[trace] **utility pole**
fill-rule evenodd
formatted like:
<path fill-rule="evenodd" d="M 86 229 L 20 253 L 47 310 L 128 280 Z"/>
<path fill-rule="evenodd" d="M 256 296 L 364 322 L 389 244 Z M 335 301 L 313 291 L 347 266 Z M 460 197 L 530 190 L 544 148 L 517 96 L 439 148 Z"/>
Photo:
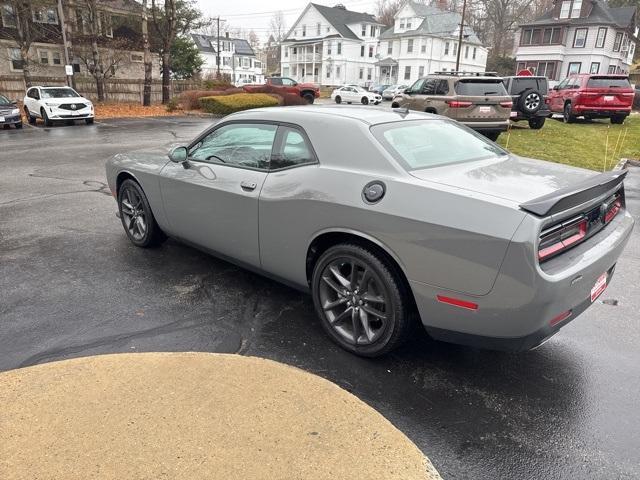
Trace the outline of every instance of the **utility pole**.
<path fill-rule="evenodd" d="M 458 72 L 459 70 L 460 58 L 462 47 L 462 43 L 464 27 L 464 21 L 466 10 L 466 6 L 467 0 L 463 0 L 463 4 L 461 21 L 460 26 L 458 46 L 457 51 L 455 71 Z"/>
<path fill-rule="evenodd" d="M 216 53 L 217 73 L 217 77 L 220 78 L 220 65 L 221 61 L 220 54 L 220 18 L 218 15 L 217 20 L 217 46 Z"/>

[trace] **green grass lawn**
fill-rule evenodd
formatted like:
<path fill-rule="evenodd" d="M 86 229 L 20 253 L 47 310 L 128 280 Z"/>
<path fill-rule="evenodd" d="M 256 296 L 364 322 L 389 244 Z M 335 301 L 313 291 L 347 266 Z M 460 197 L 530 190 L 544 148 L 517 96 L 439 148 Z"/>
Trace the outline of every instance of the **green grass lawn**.
<path fill-rule="evenodd" d="M 498 143 L 517 155 L 547 160 L 600 171 L 612 169 L 621 158 L 640 158 L 640 115 L 635 114 L 628 117 L 623 125 L 613 125 L 607 120 L 596 120 L 589 122 L 580 119 L 575 124 L 564 124 L 562 120 L 548 119 L 541 130 L 530 130 L 526 121 L 516 122 L 511 130 L 500 135 Z"/>

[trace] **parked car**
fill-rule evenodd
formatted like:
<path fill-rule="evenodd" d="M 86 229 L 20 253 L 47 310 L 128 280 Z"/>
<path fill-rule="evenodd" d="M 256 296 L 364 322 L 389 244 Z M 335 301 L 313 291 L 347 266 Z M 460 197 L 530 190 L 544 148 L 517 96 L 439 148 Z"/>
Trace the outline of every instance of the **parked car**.
<path fill-rule="evenodd" d="M 512 99 L 512 107 L 510 117 L 511 121 L 516 121 L 527 120 L 531 129 L 538 129 L 542 128 L 547 117 L 552 116 L 546 101 L 548 94 L 548 79 L 543 76 L 511 76 L 509 77 L 503 77 L 505 88 Z"/>
<path fill-rule="evenodd" d="M 408 85 L 401 84 L 397 85 L 392 85 L 390 86 L 382 92 L 382 96 L 383 100 L 391 100 L 397 96 L 403 93 L 406 88 L 408 88 Z"/>
<path fill-rule="evenodd" d="M 331 99 L 335 101 L 335 103 L 339 104 L 343 102 L 350 104 L 356 102 L 365 105 L 372 103 L 377 105 L 382 101 L 382 97 L 378 94 L 366 90 L 360 87 L 354 86 L 345 86 L 334 89 L 331 95 Z"/>
<path fill-rule="evenodd" d="M 345 349 L 362 356 L 379 356 L 399 346 L 420 320 L 432 338 L 497 349 L 524 350 L 540 344 L 588 308 L 609 284 L 619 257 L 630 235 L 635 220 L 625 209 L 624 171 L 601 173 L 512 155 L 491 141 L 450 119 L 418 112 L 330 106 L 250 109 L 225 117 L 184 146 L 178 146 L 168 154 L 138 151 L 117 155 L 106 163 L 106 176 L 126 235 L 137 247 L 152 247 L 170 236 L 311 293 L 319 319 L 330 337 Z"/>
<path fill-rule="evenodd" d="M 368 89 L 369 91 L 379 95 L 382 95 L 383 91 L 390 87 L 392 85 L 386 84 L 378 84 L 380 85 L 376 85 L 372 86 Z"/>
<path fill-rule="evenodd" d="M 246 85 L 258 85 L 258 83 L 248 78 L 240 78 L 242 79 L 238 79 L 235 83 L 235 87 L 240 88 L 244 87 Z"/>
<path fill-rule="evenodd" d="M 505 89 L 501 78 L 489 73 L 437 72 L 417 80 L 414 84 L 393 100 L 392 108 L 405 107 L 409 109 L 430 113 L 435 113 L 449 117 L 481 133 L 492 140 L 496 141 L 500 133 L 508 129 L 512 100 Z"/>
<path fill-rule="evenodd" d="M 563 114 L 564 122 L 573 123 L 579 116 L 588 120 L 602 118 L 609 118 L 612 124 L 622 124 L 631 111 L 634 97 L 634 92 L 627 75 L 610 75 L 577 74 L 569 76 L 552 89 L 548 99 L 550 111 Z"/>
<path fill-rule="evenodd" d="M 18 129 L 23 127 L 20 111 L 16 103 L 10 100 L 4 95 L 0 95 L 0 126 L 7 127 L 13 125 Z"/>
<path fill-rule="evenodd" d="M 297 95 L 306 100 L 307 104 L 313 104 L 315 99 L 320 97 L 320 87 L 311 83 L 299 83 L 292 79 L 287 77 L 267 77 L 264 83 L 259 85 L 255 84 L 251 85 L 245 85 L 241 88 L 250 94 L 254 90 L 259 90 L 265 83 L 275 89 L 277 94 L 279 90 L 284 93 L 288 93 Z"/>
<path fill-rule="evenodd" d="M 35 124 L 37 118 L 41 118 L 44 122 L 46 126 L 51 126 L 54 121 L 73 121 L 83 119 L 87 125 L 94 123 L 94 108 L 91 101 L 83 97 L 70 87 L 57 87 L 37 86 L 28 89 L 23 101 L 25 115 L 30 124 Z"/>

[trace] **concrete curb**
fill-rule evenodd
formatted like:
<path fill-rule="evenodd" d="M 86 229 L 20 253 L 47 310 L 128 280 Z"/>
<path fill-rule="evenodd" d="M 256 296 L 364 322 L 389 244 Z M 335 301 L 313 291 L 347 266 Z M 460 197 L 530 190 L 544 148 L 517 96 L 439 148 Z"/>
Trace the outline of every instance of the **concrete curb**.
<path fill-rule="evenodd" d="M 372 408 L 329 381 L 295 368 L 264 359 L 234 355 L 198 353 L 139 353 L 94 356 L 51 363 L 0 373 L 0 446 L 0 477 L 4 480 L 35 478 L 75 480 L 91 478 L 136 479 L 176 478 L 263 479 L 442 479 L 429 461 L 409 439 Z"/>

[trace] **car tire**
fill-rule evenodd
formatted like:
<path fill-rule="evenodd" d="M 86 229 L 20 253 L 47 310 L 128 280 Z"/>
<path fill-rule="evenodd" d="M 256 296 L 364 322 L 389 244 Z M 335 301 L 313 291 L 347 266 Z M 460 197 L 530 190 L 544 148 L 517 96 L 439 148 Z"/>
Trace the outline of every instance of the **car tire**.
<path fill-rule="evenodd" d="M 362 357 L 376 357 L 386 354 L 399 346 L 407 339 L 417 322 L 411 311 L 410 295 L 407 287 L 396 267 L 374 252 L 357 244 L 345 243 L 328 248 L 320 257 L 314 267 L 312 279 L 312 294 L 315 308 L 323 327 L 333 341 L 346 350 Z M 353 278 L 346 275 L 353 271 L 354 265 L 356 274 Z M 351 297 L 343 292 L 351 292 Z M 350 304 L 355 300 L 355 306 Z"/>
<path fill-rule="evenodd" d="M 302 98 L 308 103 L 306 104 L 313 104 L 315 99 L 314 95 L 313 95 L 309 93 L 305 93 Z"/>
<path fill-rule="evenodd" d="M 143 248 L 156 247 L 166 240 L 166 235 L 162 231 L 156 222 L 146 196 L 138 183 L 131 179 L 128 179 L 123 182 L 118 191 L 118 207 L 121 221 L 126 234 L 130 241 L 136 246 Z"/>
<path fill-rule="evenodd" d="M 89 125 L 94 124 L 94 118 L 86 118 L 85 121 L 86 124 Z"/>
<path fill-rule="evenodd" d="M 610 118 L 611 125 L 612 124 L 623 124 L 626 118 L 626 116 L 622 115 L 615 115 Z"/>
<path fill-rule="evenodd" d="M 336 104 L 340 104 L 342 101 L 341 97 L 340 96 L 336 96 L 335 98 L 335 102 Z"/>
<path fill-rule="evenodd" d="M 400 108 L 400 106 L 397 102 L 393 102 L 391 105 L 391 108 L 395 109 L 396 108 Z"/>
<path fill-rule="evenodd" d="M 571 105 L 568 101 L 564 106 L 563 111 L 563 119 L 565 123 L 574 123 L 576 119 L 575 115 L 571 114 Z"/>
<path fill-rule="evenodd" d="M 481 133 L 487 138 L 495 142 L 497 141 L 501 132 L 499 131 L 489 131 Z"/>
<path fill-rule="evenodd" d="M 42 118 L 45 125 L 45 126 L 49 127 L 53 125 L 53 123 L 49 118 L 47 115 L 46 111 L 43 107 L 41 110 L 41 112 Z"/>
<path fill-rule="evenodd" d="M 534 89 L 526 89 L 520 96 L 518 100 L 518 108 L 523 112 L 530 115 L 536 113 L 542 106 L 544 100 L 542 94 L 538 91 Z"/>
<path fill-rule="evenodd" d="M 32 115 L 31 114 L 28 108 L 25 105 L 24 109 L 25 115 L 29 124 L 33 125 L 36 124 L 36 117 Z"/>
<path fill-rule="evenodd" d="M 17 129 L 22 129 L 23 127 L 23 123 L 21 122 L 17 123 L 15 125 L 16 130 Z"/>
<path fill-rule="evenodd" d="M 529 127 L 532 129 L 540 129 L 544 126 L 545 122 L 545 117 L 533 117 L 528 120 Z"/>
<path fill-rule="evenodd" d="M 368 105 L 369 103 L 369 101 L 367 97 L 362 97 L 361 102 L 364 105 Z"/>

